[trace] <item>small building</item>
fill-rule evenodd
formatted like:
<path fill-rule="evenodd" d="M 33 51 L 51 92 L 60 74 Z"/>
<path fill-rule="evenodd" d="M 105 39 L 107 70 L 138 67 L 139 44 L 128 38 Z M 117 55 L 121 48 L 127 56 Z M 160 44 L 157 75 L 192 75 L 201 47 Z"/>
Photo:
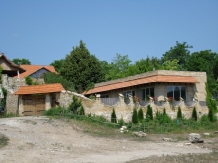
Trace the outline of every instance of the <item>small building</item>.
<path fill-rule="evenodd" d="M 18 115 L 22 115 L 26 116 L 29 115 L 33 116 L 42 115 L 44 111 L 50 109 L 51 107 L 55 107 L 58 105 L 59 105 L 60 92 L 65 90 L 61 84 L 59 83 L 55 83 L 57 84 L 47 84 L 39 85 L 27 86 L 23 86 L 19 87 L 17 91 L 13 94 L 19 96 L 18 101 L 18 107 L 16 111 L 20 114 Z"/>

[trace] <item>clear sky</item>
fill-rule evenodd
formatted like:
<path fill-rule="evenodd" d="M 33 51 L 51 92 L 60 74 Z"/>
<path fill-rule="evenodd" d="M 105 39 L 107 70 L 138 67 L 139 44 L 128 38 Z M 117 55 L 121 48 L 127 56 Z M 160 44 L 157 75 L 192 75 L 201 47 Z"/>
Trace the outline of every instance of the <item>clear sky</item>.
<path fill-rule="evenodd" d="M 21 58 L 29 59 L 32 64 L 39 65 L 48 65 L 55 60 L 63 59 L 72 51 L 72 47 L 78 46 L 80 40 L 83 40 L 91 54 L 95 55 L 100 60 L 110 62 L 113 60 L 117 53 L 123 55 L 128 55 L 132 63 L 148 56 L 160 58 L 167 51 L 172 47 L 176 45 L 176 41 L 185 42 L 194 47 L 190 52 L 205 50 L 209 49 L 218 53 L 218 0 L 0 0 L 0 53 L 3 53 L 11 60 L 15 58 Z"/>

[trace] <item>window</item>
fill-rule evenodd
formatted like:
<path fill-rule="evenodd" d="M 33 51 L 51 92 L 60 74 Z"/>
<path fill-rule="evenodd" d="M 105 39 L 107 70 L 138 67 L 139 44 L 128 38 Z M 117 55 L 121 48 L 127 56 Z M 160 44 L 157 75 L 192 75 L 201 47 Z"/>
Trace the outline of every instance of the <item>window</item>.
<path fill-rule="evenodd" d="M 109 95 L 105 94 L 101 95 L 101 98 L 109 98 Z"/>
<path fill-rule="evenodd" d="M 135 96 L 135 91 L 125 91 L 127 92 L 123 92 L 123 96 L 126 97 L 130 96 L 128 95 Z"/>
<path fill-rule="evenodd" d="M 186 87 L 182 86 L 168 86 L 167 89 L 167 96 L 168 98 L 171 97 L 175 100 L 177 101 L 181 100 L 180 99 L 181 96 L 185 101 L 186 99 Z"/>
<path fill-rule="evenodd" d="M 145 100 L 148 98 L 146 97 L 154 97 L 154 87 L 149 87 L 142 90 L 142 99 Z"/>

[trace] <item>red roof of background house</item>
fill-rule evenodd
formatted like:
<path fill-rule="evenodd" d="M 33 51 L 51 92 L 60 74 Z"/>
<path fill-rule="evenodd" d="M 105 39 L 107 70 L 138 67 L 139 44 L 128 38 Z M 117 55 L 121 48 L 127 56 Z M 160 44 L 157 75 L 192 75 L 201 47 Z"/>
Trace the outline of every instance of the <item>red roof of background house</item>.
<path fill-rule="evenodd" d="M 183 76 L 165 75 L 154 75 L 156 76 L 151 76 L 143 78 L 136 79 L 127 81 L 119 82 L 96 87 L 92 89 L 87 92 L 83 92 L 84 95 L 87 95 L 101 92 L 118 89 L 128 87 L 144 84 L 149 83 L 161 82 L 176 83 L 198 83 L 198 80 L 195 78 L 191 76 Z"/>
<path fill-rule="evenodd" d="M 57 83 L 53 84 L 47 84 L 39 85 L 23 86 L 19 87 L 17 91 L 13 94 L 18 95 L 33 94 L 40 94 L 49 93 L 62 92 L 60 91 L 65 90 L 61 84 L 60 83 Z"/>
<path fill-rule="evenodd" d="M 33 65 L 20 65 L 21 68 L 25 70 L 27 70 L 19 75 L 20 78 L 24 78 L 31 75 L 37 71 L 43 68 L 47 69 L 48 71 L 53 72 L 57 74 L 57 73 L 54 68 L 54 66 L 47 66 Z M 15 76 L 16 79 L 18 76 Z"/>

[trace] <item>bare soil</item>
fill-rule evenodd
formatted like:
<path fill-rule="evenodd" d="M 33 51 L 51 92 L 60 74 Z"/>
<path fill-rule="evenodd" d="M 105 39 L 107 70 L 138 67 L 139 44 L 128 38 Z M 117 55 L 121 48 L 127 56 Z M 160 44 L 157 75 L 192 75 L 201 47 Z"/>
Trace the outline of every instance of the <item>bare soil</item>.
<path fill-rule="evenodd" d="M 4 135 L 9 138 L 8 144 L 0 149 L 0 162 L 15 163 L 85 163 L 123 163 L 127 162 L 131 163 L 158 162 L 188 162 L 197 156 L 205 156 L 216 155 L 212 158 L 215 158 L 217 154 L 217 150 L 218 136 L 214 135 L 204 139 L 206 141 L 201 144 L 190 144 L 187 138 L 189 133 L 180 135 L 160 135 L 148 134 L 148 136 L 144 138 L 135 138 L 131 135 L 125 136 L 117 131 L 113 137 L 111 133 L 107 134 L 111 136 L 97 136 L 88 132 L 75 123 L 61 119 L 51 119 L 41 116 L 43 117 L 26 117 L 4 118 L 0 118 L 0 134 Z M 170 142 L 162 141 L 162 138 L 167 136 L 174 140 Z M 188 160 L 183 158 L 190 158 Z"/>

